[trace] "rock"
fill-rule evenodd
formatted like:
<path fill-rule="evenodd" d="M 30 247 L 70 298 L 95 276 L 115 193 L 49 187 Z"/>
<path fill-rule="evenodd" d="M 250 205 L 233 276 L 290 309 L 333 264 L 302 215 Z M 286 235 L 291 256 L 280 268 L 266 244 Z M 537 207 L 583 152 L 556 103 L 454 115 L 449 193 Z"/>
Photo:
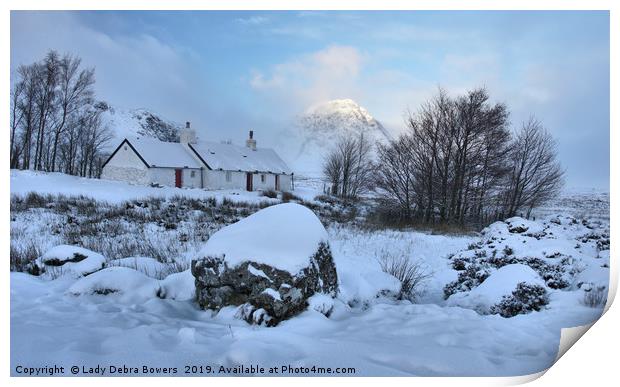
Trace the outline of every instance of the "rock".
<path fill-rule="evenodd" d="M 334 298 L 338 290 L 338 279 L 336 269 L 323 225 L 310 210 L 297 204 L 287 203 L 262 210 L 214 234 L 198 257 L 192 261 L 191 270 L 195 279 L 196 299 L 201 308 L 218 310 L 226 306 L 240 306 L 237 316 L 251 323 L 274 326 L 282 321 L 298 314 L 307 308 L 309 298 L 318 293 Z"/>
<path fill-rule="evenodd" d="M 53 278 L 65 275 L 69 275 L 77 278 L 88 275 L 102 269 L 105 265 L 106 259 L 103 255 L 81 247 L 70 245 L 58 245 L 49 250 L 29 266 L 28 271 L 30 274 L 37 275 L 47 274 Z"/>
<path fill-rule="evenodd" d="M 308 306 L 307 299 L 317 293 L 323 293 L 335 298 L 338 288 L 338 282 L 336 270 L 328 243 L 321 242 L 315 254 L 308 259 L 308 266 L 295 275 L 268 265 L 251 261 L 246 261 L 235 267 L 230 267 L 223 257 L 209 257 L 192 261 L 192 273 L 195 277 L 196 295 L 197 302 L 202 308 L 218 310 L 225 306 L 234 305 L 244 305 L 239 316 L 249 322 L 274 326 L 280 322 L 302 312 Z"/>

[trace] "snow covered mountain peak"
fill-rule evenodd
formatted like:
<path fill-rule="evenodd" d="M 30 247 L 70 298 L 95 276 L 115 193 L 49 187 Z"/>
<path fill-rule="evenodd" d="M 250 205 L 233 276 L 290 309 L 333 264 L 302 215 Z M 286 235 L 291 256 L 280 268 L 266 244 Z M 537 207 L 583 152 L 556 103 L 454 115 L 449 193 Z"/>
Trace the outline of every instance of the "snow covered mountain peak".
<path fill-rule="evenodd" d="M 322 163 L 327 152 L 334 147 L 341 137 L 358 137 L 362 134 L 373 144 L 389 141 L 391 136 L 381 123 L 372 116 L 368 110 L 351 99 L 336 99 L 316 104 L 310 107 L 297 119 L 295 137 L 295 153 L 289 159 L 295 171 L 307 176 L 320 176 L 322 168 Z"/>
<path fill-rule="evenodd" d="M 375 119 L 367 110 L 352 99 L 336 99 L 315 105 L 306 110 L 305 114 L 301 118 L 302 127 L 311 134 L 330 134 L 345 135 L 349 134 L 358 135 L 362 133 L 369 135 L 371 139 L 378 139 L 385 140 L 390 138 L 390 135 L 380 122 Z"/>
<path fill-rule="evenodd" d="M 355 114 L 368 122 L 370 122 L 375 119 L 370 115 L 366 109 L 351 99 L 336 99 L 316 104 L 310 107 L 306 110 L 306 114 L 320 113 L 321 114 Z"/>

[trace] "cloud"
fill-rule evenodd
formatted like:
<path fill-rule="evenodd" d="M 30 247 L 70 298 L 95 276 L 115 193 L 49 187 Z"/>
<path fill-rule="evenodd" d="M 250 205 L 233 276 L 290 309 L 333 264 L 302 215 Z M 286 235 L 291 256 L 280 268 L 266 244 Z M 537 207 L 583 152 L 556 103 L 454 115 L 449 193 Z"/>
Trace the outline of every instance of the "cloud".
<path fill-rule="evenodd" d="M 79 14 L 64 12 L 12 12 L 11 17 L 11 68 L 23 63 L 31 63 L 42 58 L 48 50 L 53 49 L 61 53 L 72 53 L 82 58 L 83 65 L 87 67 L 95 67 L 97 81 L 95 86 L 97 98 L 104 99 L 114 105 L 129 108 L 143 107 L 151 109 L 174 120 L 181 121 L 192 114 L 194 83 L 201 76 L 191 66 L 197 55 L 189 49 L 179 46 L 172 46 L 152 35 L 144 33 L 108 34 L 85 24 Z M 178 104 L 182 100 L 186 100 L 186 104 Z"/>
<path fill-rule="evenodd" d="M 359 94 L 357 86 L 364 58 L 363 54 L 354 46 L 330 45 L 323 49 L 309 54 L 305 54 L 282 63 L 274 65 L 268 73 L 257 70 L 253 70 L 250 80 L 251 87 L 256 91 L 270 95 L 274 98 L 296 103 L 298 109 L 302 109 L 317 102 L 336 98 L 353 97 Z"/>
<path fill-rule="evenodd" d="M 442 28 L 440 29 L 435 27 L 424 25 L 425 26 L 406 23 L 390 23 L 384 25 L 376 26 L 368 30 L 368 35 L 374 39 L 381 41 L 421 42 L 442 42 L 453 43 L 456 41 L 470 41 L 477 38 L 477 33 L 472 30 L 463 30 L 457 31 L 452 29 Z"/>
<path fill-rule="evenodd" d="M 260 25 L 268 23 L 270 21 L 269 18 L 262 16 L 255 15 L 247 18 L 239 18 L 235 19 L 236 22 L 245 25 Z"/>

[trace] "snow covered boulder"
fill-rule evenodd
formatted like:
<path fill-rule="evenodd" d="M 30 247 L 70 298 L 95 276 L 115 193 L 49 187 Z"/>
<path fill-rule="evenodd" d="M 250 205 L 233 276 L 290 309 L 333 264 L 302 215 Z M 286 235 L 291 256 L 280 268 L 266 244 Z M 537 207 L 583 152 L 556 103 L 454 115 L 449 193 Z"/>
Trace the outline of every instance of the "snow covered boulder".
<path fill-rule="evenodd" d="M 125 302 L 138 303 L 148 299 L 159 297 L 160 288 L 159 281 L 148 277 L 142 273 L 130 268 L 122 267 L 110 267 L 78 280 L 68 289 L 66 293 L 73 296 L 97 295 L 106 296 L 110 295 L 117 297 Z"/>
<path fill-rule="evenodd" d="M 191 266 L 195 281 L 197 302 L 202 308 L 218 310 L 229 305 L 240 306 L 238 316 L 249 322 L 272 326 L 303 311 L 308 305 L 308 299 L 316 293 L 322 293 L 334 298 L 338 290 L 338 281 L 336 269 L 327 239 L 327 233 L 320 221 L 310 209 L 297 204 L 287 203 L 266 208 L 219 231 L 210 238 Z"/>
<path fill-rule="evenodd" d="M 33 262 L 29 268 L 29 272 L 34 275 L 40 275 L 46 273 L 53 277 L 68 275 L 76 278 L 88 275 L 102 269 L 107 261 L 103 255 L 81 247 L 70 245 L 58 245 L 49 250 L 39 258 Z"/>

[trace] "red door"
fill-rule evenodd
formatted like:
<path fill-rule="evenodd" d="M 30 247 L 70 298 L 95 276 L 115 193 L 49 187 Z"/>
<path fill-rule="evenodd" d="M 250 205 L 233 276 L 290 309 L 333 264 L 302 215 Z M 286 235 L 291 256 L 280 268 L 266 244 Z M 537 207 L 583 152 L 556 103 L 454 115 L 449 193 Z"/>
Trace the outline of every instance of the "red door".
<path fill-rule="evenodd" d="M 182 186 L 182 169 L 175 169 L 175 187 L 181 188 Z"/>
<path fill-rule="evenodd" d="M 252 191 L 253 189 L 252 173 L 246 173 L 246 190 L 248 191 Z"/>

